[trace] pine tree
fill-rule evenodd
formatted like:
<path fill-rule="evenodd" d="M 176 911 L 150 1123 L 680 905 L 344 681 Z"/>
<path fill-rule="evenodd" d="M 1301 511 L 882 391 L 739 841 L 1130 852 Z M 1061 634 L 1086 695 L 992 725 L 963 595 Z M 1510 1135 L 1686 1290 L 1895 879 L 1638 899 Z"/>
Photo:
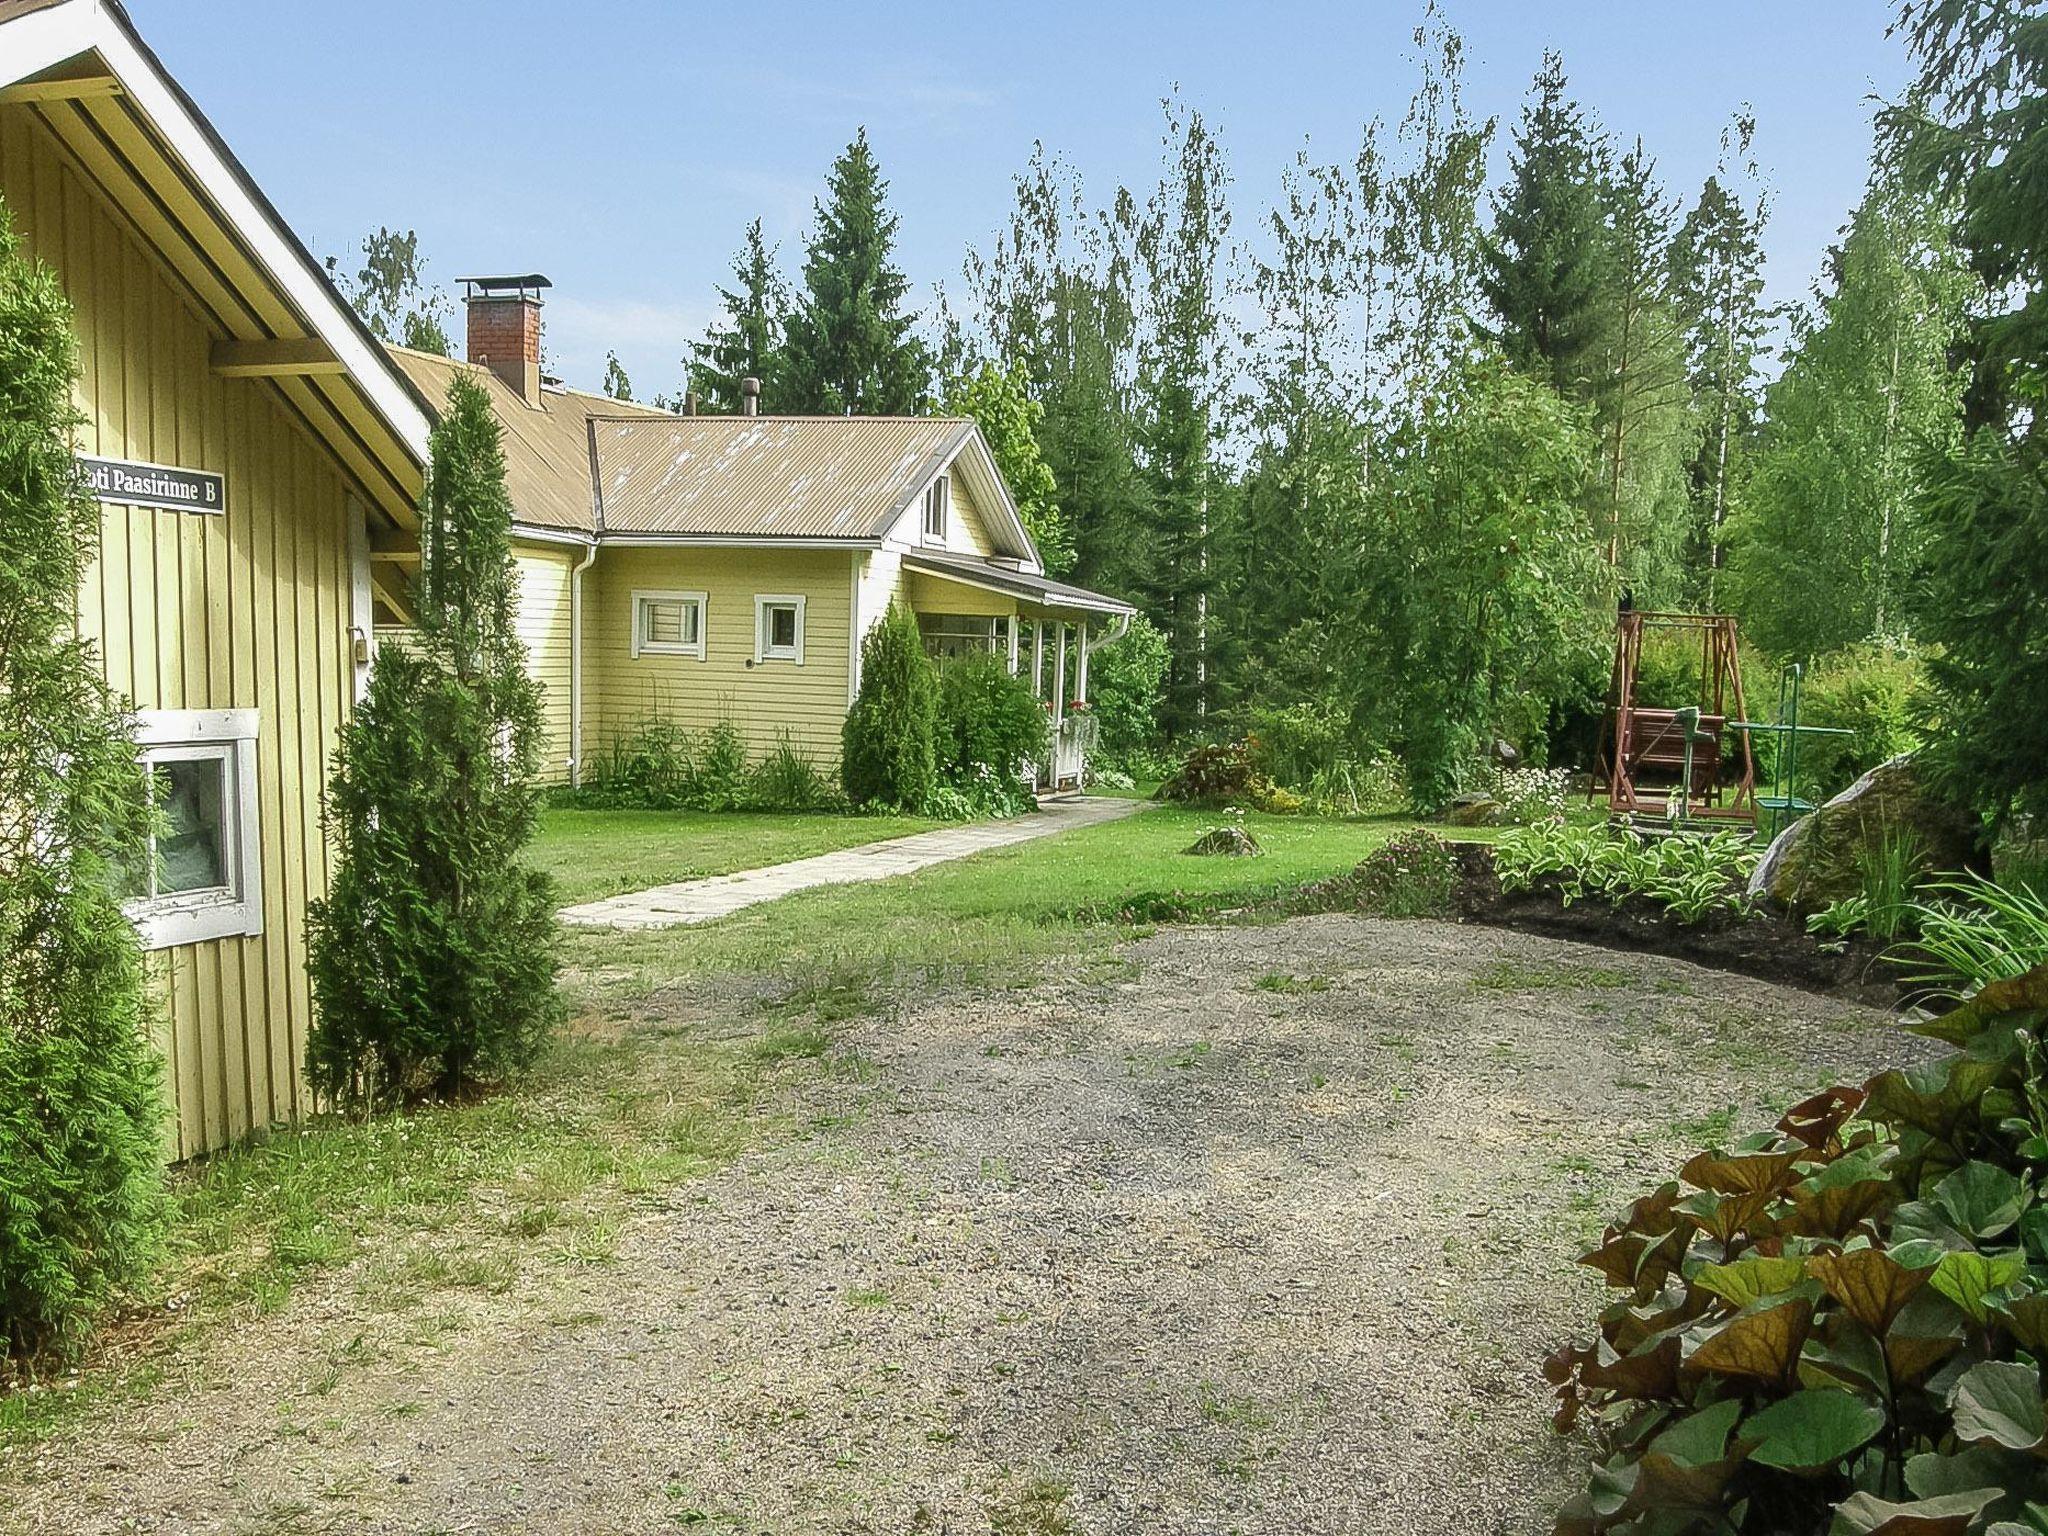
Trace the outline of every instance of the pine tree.
<path fill-rule="evenodd" d="M 136 935 L 120 909 L 119 873 L 143 857 L 146 797 L 124 711 L 105 686 L 91 648 L 75 636 L 73 617 L 79 582 L 98 551 L 99 508 L 79 487 L 71 450 L 82 420 L 71 399 L 79 362 L 68 307 L 55 274 L 23 255 L 6 206 L 0 203 L 0 1326 L 9 1355 L 69 1349 L 115 1290 L 134 1279 L 153 1250 L 160 1214 L 160 1064 L 148 1042 L 149 1011 Z"/>
<path fill-rule="evenodd" d="M 734 414 L 742 409 L 742 380 L 752 377 L 762 384 L 761 409 L 772 412 L 799 409 L 788 401 L 784 377 L 783 340 L 790 299 L 775 263 L 775 252 L 766 245 L 760 218 L 747 225 L 743 248 L 731 266 L 738 287 L 718 289 L 724 312 L 701 343 L 693 344 L 687 386 L 711 412 Z"/>
<path fill-rule="evenodd" d="M 887 186 L 862 128 L 828 174 L 828 197 L 818 205 L 804 265 L 804 296 L 789 320 L 785 346 L 784 408 L 795 411 L 866 414 L 904 414 L 919 410 L 931 383 L 931 359 L 914 330 L 917 316 L 904 310 L 909 282 L 894 263 L 893 247 L 899 221 L 886 207 Z"/>
<path fill-rule="evenodd" d="M 1687 357 L 1699 444 L 1691 465 L 1693 524 L 1691 564 L 1699 600 L 1710 608 L 1718 605 L 1718 573 L 1726 562 L 1725 531 L 1742 452 L 1758 413 L 1758 366 L 1769 316 L 1764 307 L 1762 235 L 1769 204 L 1761 191 L 1746 201 L 1731 190 L 1736 176 L 1724 152 L 1724 167 L 1705 182 L 1698 203 L 1687 215 L 1671 247 L 1673 286 L 1680 313 L 1688 322 Z M 1731 128 L 1726 148 L 1735 155 L 1745 155 L 1754 126 L 1745 117 Z"/>
<path fill-rule="evenodd" d="M 1547 51 L 1513 141 L 1510 185 L 1496 203 L 1494 226 L 1485 242 L 1481 287 L 1498 320 L 1495 339 L 1515 367 L 1547 382 L 1569 399 L 1590 399 L 1600 388 L 1598 349 L 1607 320 L 1604 310 L 1608 279 L 1599 186 L 1606 156 L 1605 142 L 1575 101 L 1569 99 L 1561 55 Z"/>
<path fill-rule="evenodd" d="M 551 881 L 519 857 L 537 825 L 539 798 L 533 782 L 541 739 L 541 701 L 515 627 L 517 596 L 500 430 L 482 388 L 458 375 L 433 433 L 422 515 L 422 568 L 417 586 L 418 642 L 380 653 L 364 699 L 341 735 L 327 811 L 337 857 L 330 893 L 310 909 L 310 960 L 317 1020 L 308 1047 L 308 1072 L 318 1088 L 346 1103 L 371 1107 L 453 1093 L 514 1075 L 535 1060 L 559 1011 L 555 986 L 557 938 Z"/>

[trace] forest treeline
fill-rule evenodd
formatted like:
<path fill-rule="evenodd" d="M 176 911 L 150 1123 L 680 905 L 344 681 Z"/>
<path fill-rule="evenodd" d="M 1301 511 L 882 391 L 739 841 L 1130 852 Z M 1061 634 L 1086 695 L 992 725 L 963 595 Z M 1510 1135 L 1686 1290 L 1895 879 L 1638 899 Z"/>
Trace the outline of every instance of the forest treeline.
<path fill-rule="evenodd" d="M 760 378 L 768 411 L 972 411 L 984 424 L 1054 572 L 1137 600 L 1151 627 L 1131 654 L 1164 658 L 1150 730 L 1158 760 L 1194 741 L 1255 733 L 1283 779 L 1306 784 L 1397 762 L 1417 805 L 1441 804 L 1503 739 L 1533 761 L 1587 762 L 1608 683 L 1616 605 L 1735 612 L 1751 645 L 1751 714 L 1768 713 L 1784 662 L 1808 666 L 1820 708 L 1859 729 L 1866 759 L 1949 728 L 1996 679 L 1958 673 L 1958 614 L 2005 579 L 1970 518 L 1965 470 L 2039 499 L 2009 455 L 2032 442 L 2030 330 L 2007 324 L 2036 301 L 2037 206 L 2002 160 L 2035 140 L 2042 111 L 2040 6 L 2008 0 L 1908 0 L 1897 15 L 1920 69 L 1906 97 L 1877 111 L 1868 184 L 1800 305 L 1768 307 L 1762 265 L 1772 197 L 1747 108 L 1732 113 L 1702 185 L 1672 188 L 1650 146 L 1576 97 L 1562 57 L 1545 55 L 1513 124 L 1477 115 L 1465 103 L 1463 40 L 1432 4 L 1413 34 L 1413 96 L 1333 154 L 1306 148 L 1269 189 L 1236 185 L 1223 142 L 1193 102 L 1167 98 L 1158 182 L 1092 197 L 1071 165 L 1041 143 L 1016 179 L 1014 209 L 927 314 L 913 312 L 881 169 L 863 132 L 834 165 L 793 275 L 753 222 L 675 404 L 734 411 L 742 377 Z M 1956 768 L 1986 810 L 2004 809 L 2014 783 L 1956 750 Z M 2008 653 L 2032 621 L 2003 615 Z M 631 392 L 614 358 L 606 388 Z"/>

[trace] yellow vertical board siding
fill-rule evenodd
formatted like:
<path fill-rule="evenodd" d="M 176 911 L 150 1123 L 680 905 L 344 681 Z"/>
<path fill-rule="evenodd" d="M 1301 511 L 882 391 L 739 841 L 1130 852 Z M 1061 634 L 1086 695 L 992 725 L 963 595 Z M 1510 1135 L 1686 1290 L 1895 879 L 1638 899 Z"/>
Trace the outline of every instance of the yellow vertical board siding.
<path fill-rule="evenodd" d="M 979 503 L 959 473 L 956 464 L 949 488 L 949 518 L 945 545 L 953 552 L 988 557 L 997 553 L 996 546 L 989 536 L 987 522 Z"/>
<path fill-rule="evenodd" d="M 554 545 L 522 544 L 514 547 L 519 579 L 519 602 L 515 628 L 527 654 L 528 671 L 542 687 L 544 733 L 540 777 L 544 783 L 567 782 L 571 749 L 572 633 L 571 595 L 573 570 L 585 555 L 585 549 Z"/>
<path fill-rule="evenodd" d="M 849 619 L 856 566 L 848 551 L 803 549 L 625 548 L 605 545 L 585 578 L 584 651 L 586 766 L 594 766 L 609 744 L 652 715 L 662 715 L 699 732 L 728 717 L 739 727 L 756 757 L 773 748 L 782 732 L 822 766 L 836 761 L 847 703 Z M 705 592 L 707 599 L 705 660 L 669 655 L 632 656 L 632 594 L 637 590 Z M 805 598 L 803 663 L 768 661 L 749 667 L 755 651 L 756 595 L 793 595 Z"/>
<path fill-rule="evenodd" d="M 225 473 L 229 505 L 223 517 L 105 507 L 101 558 L 79 593 L 80 629 L 99 648 L 110 684 L 141 709 L 255 708 L 261 713 L 257 768 L 264 933 L 156 951 L 148 963 L 163 1000 L 157 1039 L 166 1056 L 167 1149 L 180 1158 L 216 1147 L 310 1107 L 301 1071 L 311 1011 L 303 935 L 307 902 L 325 890 L 329 859 L 318 821 L 320 792 L 351 693 L 346 484 L 334 461 L 270 384 L 215 378 L 208 365 L 212 332 L 159 262 L 110 211 L 26 107 L 0 107 L 0 190 L 30 253 L 54 269 L 73 303 L 81 348 L 82 451 Z"/>
<path fill-rule="evenodd" d="M 916 571 L 907 573 L 904 585 L 907 601 L 914 611 L 922 615 L 1005 616 L 1017 614 L 1021 609 L 1016 599 L 996 592 Z"/>

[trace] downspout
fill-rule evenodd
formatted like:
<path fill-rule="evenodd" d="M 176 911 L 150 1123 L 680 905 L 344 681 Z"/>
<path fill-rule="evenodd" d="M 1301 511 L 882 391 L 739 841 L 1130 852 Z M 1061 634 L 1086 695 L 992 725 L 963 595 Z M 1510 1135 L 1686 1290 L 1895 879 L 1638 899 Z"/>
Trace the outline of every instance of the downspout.
<path fill-rule="evenodd" d="M 583 755 L 582 706 L 583 653 L 583 575 L 594 563 L 598 548 L 597 540 L 593 537 L 581 562 L 571 569 L 571 668 L 570 691 L 570 780 L 572 787 L 580 787 Z"/>

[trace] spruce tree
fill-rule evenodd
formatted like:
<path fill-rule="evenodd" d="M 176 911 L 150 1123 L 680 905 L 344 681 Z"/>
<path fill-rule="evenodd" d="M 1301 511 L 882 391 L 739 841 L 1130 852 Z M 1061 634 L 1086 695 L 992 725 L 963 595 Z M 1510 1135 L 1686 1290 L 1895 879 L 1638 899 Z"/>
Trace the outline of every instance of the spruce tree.
<path fill-rule="evenodd" d="M 723 311 L 702 342 L 693 344 L 687 384 L 709 411 L 736 415 L 742 407 L 742 380 L 751 377 L 762 382 L 761 409 L 772 412 L 793 409 L 786 397 L 782 347 L 790 297 L 775 264 L 775 254 L 765 242 L 760 218 L 747 225 L 744 247 L 731 266 L 738 287 L 718 289 Z"/>
<path fill-rule="evenodd" d="M 1760 193 L 1748 204 L 1732 190 L 1733 174 L 1725 165 L 1703 185 L 1699 200 L 1683 221 L 1671 249 L 1674 294 L 1688 325 L 1687 358 L 1699 442 L 1689 470 L 1693 508 L 1690 562 L 1697 599 L 1709 607 L 1718 606 L 1718 575 L 1726 560 L 1726 527 L 1740 473 L 1740 458 L 1758 415 L 1758 366 L 1769 316 L 1763 306 L 1762 235 L 1768 202 Z M 1746 149 L 1751 125 L 1739 120 L 1731 135 L 1733 148 Z"/>
<path fill-rule="evenodd" d="M 1569 98 L 1561 55 L 1547 51 L 1513 141 L 1510 185 L 1496 202 L 1494 227 L 1483 244 L 1482 291 L 1497 317 L 1494 338 L 1516 368 L 1547 382 L 1569 399 L 1589 400 L 1601 386 L 1598 350 L 1606 322 L 1607 254 L 1599 187 L 1606 154 L 1604 142 L 1577 103 Z"/>
<path fill-rule="evenodd" d="M 794 411 L 865 414 L 906 414 L 919 410 L 931 382 L 931 358 L 914 331 L 916 316 L 903 309 L 910 284 L 894 262 L 893 247 L 899 221 L 886 207 L 887 186 L 862 128 L 828 174 L 828 197 L 818 204 L 803 268 L 804 293 L 787 326 L 783 408 Z"/>
<path fill-rule="evenodd" d="M 311 908 L 310 961 L 317 1019 L 307 1055 L 314 1085 L 344 1103 L 365 1108 L 453 1094 L 516 1074 L 536 1058 L 556 1017 L 557 936 L 551 881 L 520 859 L 536 825 L 540 798 L 533 782 L 541 740 L 541 702 L 514 625 L 517 593 L 500 431 L 482 388 L 458 374 L 434 432 L 422 515 L 417 644 L 381 652 L 364 698 L 342 735 L 329 792 L 328 823 L 338 857 L 329 895 Z"/>
<path fill-rule="evenodd" d="M 79 362 L 67 304 L 55 274 L 23 255 L 6 206 L 0 203 L 0 1322 L 7 1354 L 73 1347 L 113 1291 L 136 1277 L 153 1248 L 160 1212 L 160 1065 L 147 1039 L 149 1011 L 137 938 L 120 907 L 120 874 L 144 856 L 145 785 L 123 709 L 104 684 L 92 648 L 75 635 L 74 610 L 80 579 L 96 556 L 101 515 L 77 482 L 72 443 L 83 422 L 71 399 Z"/>

